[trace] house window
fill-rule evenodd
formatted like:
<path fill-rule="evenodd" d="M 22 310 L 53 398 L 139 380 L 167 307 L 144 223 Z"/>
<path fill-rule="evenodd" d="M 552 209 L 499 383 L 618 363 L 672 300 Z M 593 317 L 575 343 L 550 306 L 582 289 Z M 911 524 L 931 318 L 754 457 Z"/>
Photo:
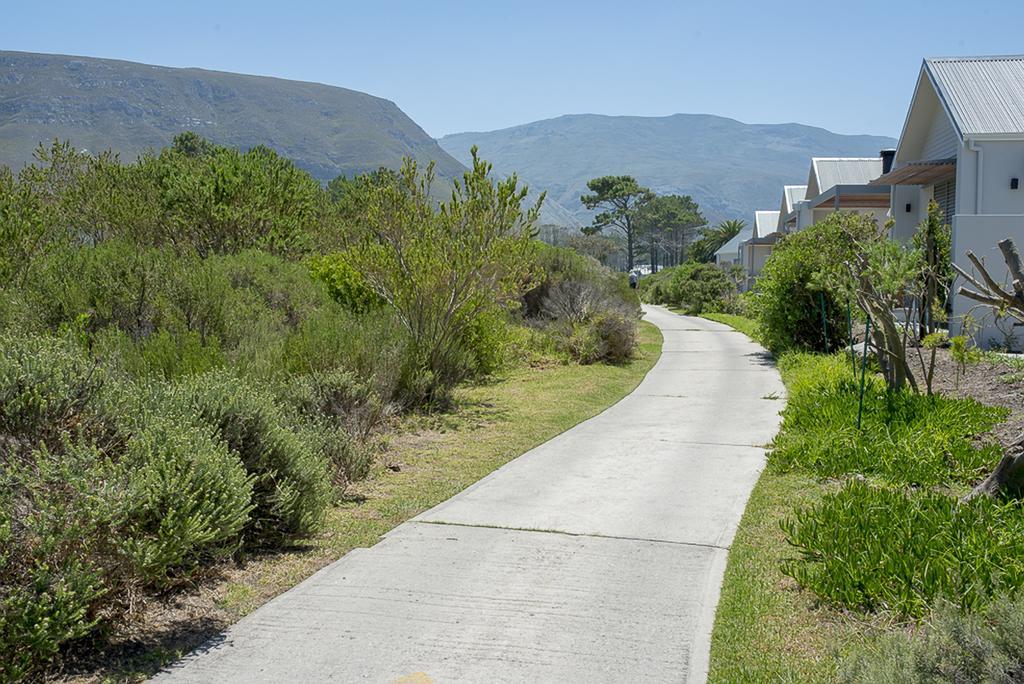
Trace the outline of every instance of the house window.
<path fill-rule="evenodd" d="M 943 181 L 939 182 L 934 185 L 934 199 L 938 204 L 944 216 L 944 222 L 948 225 L 952 225 L 952 221 L 955 209 L 956 185 L 955 176 Z"/>

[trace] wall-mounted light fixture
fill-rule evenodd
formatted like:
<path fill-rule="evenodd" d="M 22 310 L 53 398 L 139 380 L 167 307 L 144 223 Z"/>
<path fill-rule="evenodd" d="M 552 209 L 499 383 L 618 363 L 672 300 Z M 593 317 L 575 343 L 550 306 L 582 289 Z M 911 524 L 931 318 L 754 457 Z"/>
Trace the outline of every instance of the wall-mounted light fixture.
<path fill-rule="evenodd" d="M 912 206 L 909 202 L 905 205 L 905 209 L 906 213 L 910 213 L 912 210 Z"/>

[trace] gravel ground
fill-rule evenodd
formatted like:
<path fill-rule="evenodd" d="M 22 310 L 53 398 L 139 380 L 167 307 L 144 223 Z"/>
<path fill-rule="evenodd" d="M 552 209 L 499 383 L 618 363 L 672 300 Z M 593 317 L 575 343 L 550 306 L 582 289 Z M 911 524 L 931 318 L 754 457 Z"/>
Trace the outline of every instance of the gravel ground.
<path fill-rule="evenodd" d="M 1024 357 L 1010 357 L 988 354 L 980 361 L 967 367 L 966 372 L 958 378 L 957 367 L 948 350 L 941 349 L 937 358 L 934 385 L 934 389 L 946 396 L 971 397 L 984 404 L 1008 407 L 1011 412 L 1010 417 L 992 431 L 994 435 L 1004 447 L 1020 439 L 1024 431 Z"/>

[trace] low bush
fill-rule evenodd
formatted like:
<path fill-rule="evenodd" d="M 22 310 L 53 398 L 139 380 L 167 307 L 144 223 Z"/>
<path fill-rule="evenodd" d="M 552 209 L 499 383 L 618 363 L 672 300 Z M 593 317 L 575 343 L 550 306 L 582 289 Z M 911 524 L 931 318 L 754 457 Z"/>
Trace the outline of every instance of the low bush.
<path fill-rule="evenodd" d="M 216 371 L 189 379 L 174 389 L 171 401 L 180 402 L 214 430 L 216 434 L 240 460 L 245 469 L 253 478 L 253 509 L 246 527 L 246 543 L 259 546 L 273 545 L 315 531 L 321 523 L 331 496 L 327 464 L 320 454 L 290 429 L 271 395 L 226 372 Z"/>
<path fill-rule="evenodd" d="M 954 399 L 887 390 L 883 381 L 871 373 L 866 379 L 861 429 L 857 424 L 860 384 L 847 355 L 822 356 L 794 353 L 783 356 L 779 364 L 786 378 L 789 392 L 782 425 L 769 458 L 770 467 L 779 472 L 800 470 L 825 478 L 853 474 L 879 477 L 893 484 L 928 486 L 972 483 L 984 475 L 1001 457 L 997 445 L 978 446 L 974 439 L 989 430 L 1006 416 L 1006 409 L 984 406 L 971 399 Z"/>
<path fill-rule="evenodd" d="M 568 285 L 577 289 L 586 290 L 589 299 L 617 302 L 626 309 L 630 309 L 638 315 L 640 302 L 637 291 L 629 287 L 628 276 L 624 273 L 618 273 L 600 264 L 597 260 L 579 253 L 572 249 L 540 244 L 534 264 L 535 285 L 523 295 L 523 314 L 528 320 L 546 316 L 551 317 L 550 313 L 546 314 L 543 309 L 550 298 L 553 290 Z"/>
<path fill-rule="evenodd" d="M 943 493 L 923 490 L 906 491 L 874 486 L 854 479 L 837 492 L 825 495 L 817 505 L 799 509 L 782 524 L 788 542 L 800 552 L 800 558 L 786 563 L 782 571 L 821 597 L 840 606 L 870 611 L 882 610 L 905 616 L 921 617 L 940 596 L 953 597 L 963 609 L 976 609 L 1001 591 L 1014 592 L 1024 584 L 1024 516 L 1018 503 L 1003 503 L 984 496 L 964 502 Z"/>
<path fill-rule="evenodd" d="M 544 246 L 539 251 L 538 268 L 540 272 L 538 285 L 523 296 L 523 307 L 529 321 L 544 328 L 555 350 L 573 360 L 585 364 L 602 362 L 620 363 L 632 358 L 636 348 L 639 300 L 634 290 L 630 288 L 625 274 L 616 273 L 600 265 L 597 261 L 568 249 Z"/>
<path fill-rule="evenodd" d="M 0 333 L 0 455 L 5 461 L 43 444 L 56 448 L 65 434 L 73 431 L 94 438 L 106 428 L 90 406 L 106 380 L 106 372 L 88 360 L 70 341 L 40 336 L 24 336 Z"/>
<path fill-rule="evenodd" d="M 878 230 L 872 218 L 837 212 L 804 230 L 783 237 L 774 248 L 756 284 L 757 295 L 752 299 L 752 312 L 758 320 L 766 346 L 776 353 L 789 349 L 825 352 L 839 349 L 849 342 L 848 310 L 847 302 L 835 294 L 836 289 L 822 279 L 822 273 L 847 260 L 853 253 L 853 236 L 872 234 Z"/>
<path fill-rule="evenodd" d="M 66 454 L 54 455 L 44 448 L 26 457 L 12 459 L 5 453 L 0 474 L 0 654 L 0 679 L 19 682 L 55 656 L 63 643 L 87 635 L 103 617 L 101 599 L 110 603 L 107 613 L 116 613 L 116 596 L 110 596 L 109 578 L 118 574 L 113 531 L 117 515 L 116 500 L 103 491 L 103 483 L 116 478 L 115 468 L 97 450 L 87 447 L 68 449 Z"/>
<path fill-rule="evenodd" d="M 636 291 L 640 299 L 646 303 L 666 305 L 671 303 L 669 299 L 668 285 L 674 272 L 674 268 L 670 267 L 645 276 L 640 279 L 637 286 Z"/>
<path fill-rule="evenodd" d="M 562 330 L 556 333 L 556 347 L 575 361 L 585 365 L 599 362 L 612 363 L 623 363 L 633 357 L 637 346 L 637 327 L 634 319 L 628 318 L 620 313 L 612 311 L 598 314 L 585 321 L 563 324 Z"/>
<path fill-rule="evenodd" d="M 365 438 L 382 422 L 389 412 L 389 407 L 369 382 L 344 369 L 335 369 L 322 373 L 312 373 L 294 377 L 288 384 L 283 393 L 287 401 L 308 419 L 328 418 L 342 426 L 350 433 Z"/>
<path fill-rule="evenodd" d="M 128 609 L 134 592 L 160 590 L 187 580 L 202 563 L 228 557 L 238 546 L 251 510 L 252 480 L 228 447 L 186 413 L 148 411 L 137 390 L 97 367 L 69 339 L 7 336 L 0 343 L 0 529 L 0 649 L 5 655 L 0 673 L 13 679 L 29 675 L 57 653 L 62 643 L 87 635 L 99 624 L 112 620 Z"/>
<path fill-rule="evenodd" d="M 253 479 L 226 446 L 209 432 L 184 419 L 155 416 L 128 439 L 119 466 L 125 472 L 124 493 L 120 509 L 121 521 L 117 528 L 120 550 L 130 560 L 133 576 L 149 586 L 163 588 L 180 580 L 204 562 L 225 559 L 237 549 L 252 508 Z"/>
<path fill-rule="evenodd" d="M 911 633 L 899 631 L 884 637 L 874 644 L 846 658 L 839 679 L 846 684 L 925 684 L 975 682 L 1006 684 L 1020 681 L 1024 671 L 1024 603 L 1019 599 L 1001 597 L 983 611 L 965 612 L 948 602 L 941 605 L 922 627 Z"/>
<path fill-rule="evenodd" d="M 737 313 L 739 309 L 736 281 L 726 270 L 712 264 L 688 262 L 679 266 L 666 269 L 641 279 L 638 289 L 645 301 L 682 308 L 689 314 L 714 313 Z"/>

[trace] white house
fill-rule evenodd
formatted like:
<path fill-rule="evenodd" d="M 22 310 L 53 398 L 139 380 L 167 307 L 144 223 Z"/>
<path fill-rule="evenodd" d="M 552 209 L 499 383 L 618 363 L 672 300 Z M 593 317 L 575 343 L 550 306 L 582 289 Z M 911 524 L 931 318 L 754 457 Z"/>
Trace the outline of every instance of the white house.
<path fill-rule="evenodd" d="M 964 255 L 969 249 L 983 259 L 997 280 L 1008 276 L 996 243 L 1010 236 L 1024 249 L 1024 56 L 991 56 L 929 59 L 924 60 L 891 169 L 875 181 L 876 186 L 891 185 L 892 237 L 906 241 L 925 217 L 930 199 L 937 201 L 952 227 L 954 261 L 969 271 L 971 266 Z M 982 328 L 976 332 L 979 344 L 1019 346 L 1024 338 L 1024 331 L 1006 321 L 997 324 L 990 313 L 959 295 L 953 300 L 952 335 L 961 332 L 967 314 Z"/>
<path fill-rule="evenodd" d="M 784 185 L 778 221 L 778 232 L 783 233 L 796 232 L 800 223 L 801 211 L 808 212 L 809 203 L 805 201 L 807 185 Z M 806 226 L 809 219 L 805 212 L 804 218 Z"/>
<path fill-rule="evenodd" d="M 745 242 L 753 237 L 754 228 L 751 226 L 747 226 L 715 252 L 715 263 L 720 266 L 726 267 L 741 263 L 741 245 Z"/>
<path fill-rule="evenodd" d="M 792 232 L 800 230 L 820 221 L 833 212 L 840 211 L 871 215 L 882 225 L 887 221 L 890 202 L 889 189 L 872 182 L 883 174 L 883 167 L 887 162 L 884 151 L 880 157 L 854 158 L 818 157 L 812 159 L 803 198 L 793 203 L 793 207 L 779 221 Z"/>
<path fill-rule="evenodd" d="M 767 259 L 780 235 L 778 228 L 780 211 L 755 211 L 752 236 L 741 244 L 741 257 L 740 262 L 744 270 L 745 276 L 744 290 L 751 288 L 762 270 Z"/>

